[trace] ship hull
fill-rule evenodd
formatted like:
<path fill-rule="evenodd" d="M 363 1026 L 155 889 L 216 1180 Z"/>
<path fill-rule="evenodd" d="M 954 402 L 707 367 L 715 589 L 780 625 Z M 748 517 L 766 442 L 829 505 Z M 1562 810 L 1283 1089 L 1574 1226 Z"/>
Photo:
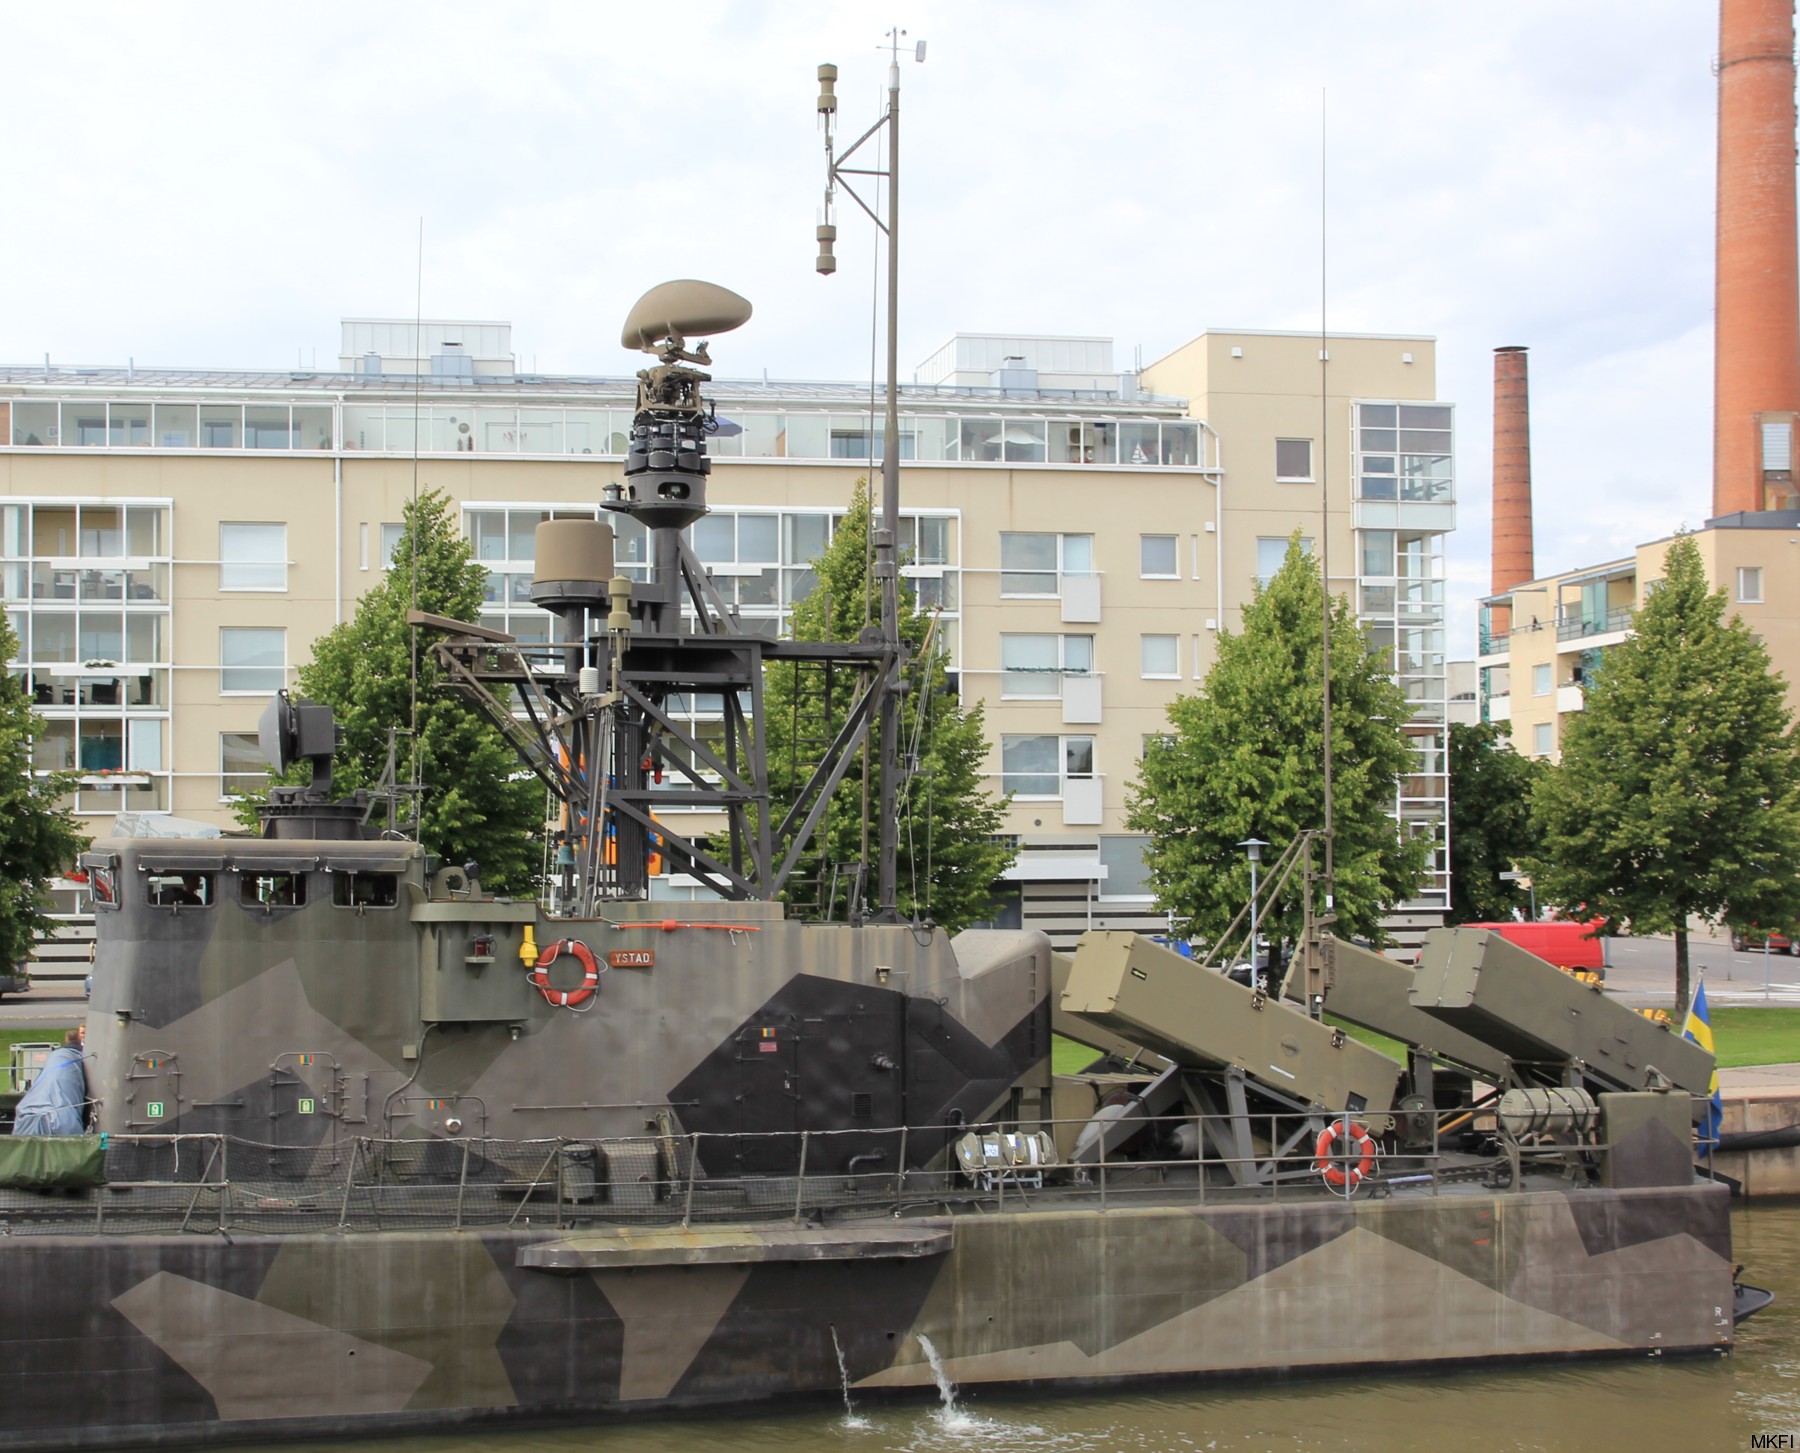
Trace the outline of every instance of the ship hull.
<path fill-rule="evenodd" d="M 851 1387 L 875 1393 L 933 1386 L 923 1337 L 961 1385 L 1091 1386 L 1151 1377 L 1276 1376 L 1521 1358 L 1692 1352 L 1728 1348 L 1732 1340 L 1730 1226 L 1723 1187 L 1425 1195 L 1368 1201 L 1048 1209 L 843 1225 L 578 1233 L 541 1229 L 245 1236 L 12 1236 L 0 1243 L 0 1448 L 22 1450 L 434 1430 L 473 1422 L 578 1420 L 677 1408 L 727 1409 L 840 1390 L 839 1348 Z"/>

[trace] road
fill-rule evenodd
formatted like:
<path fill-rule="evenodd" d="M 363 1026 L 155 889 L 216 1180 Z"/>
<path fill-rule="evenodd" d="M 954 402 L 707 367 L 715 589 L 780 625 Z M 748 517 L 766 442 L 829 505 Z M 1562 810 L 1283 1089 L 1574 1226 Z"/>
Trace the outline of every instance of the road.
<path fill-rule="evenodd" d="M 58 985 L 36 987 L 24 995 L 8 995 L 0 1001 L 0 1029 L 22 1027 L 70 1028 L 84 1022 L 87 1006 L 79 985 Z"/>
<path fill-rule="evenodd" d="M 1690 937 L 1690 966 L 1696 978 L 1704 972 L 1709 1005 L 1760 1005 L 1800 1007 L 1800 960 L 1783 954 L 1732 951 L 1727 940 Z M 1674 944 L 1672 938 L 1614 939 L 1608 945 L 1607 990 L 1634 1007 L 1672 1009 L 1674 996 Z"/>

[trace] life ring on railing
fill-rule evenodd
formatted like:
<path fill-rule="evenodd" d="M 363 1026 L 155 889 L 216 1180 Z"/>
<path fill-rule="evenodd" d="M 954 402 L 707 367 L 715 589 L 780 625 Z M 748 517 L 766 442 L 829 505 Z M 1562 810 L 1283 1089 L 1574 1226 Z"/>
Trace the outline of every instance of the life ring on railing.
<path fill-rule="evenodd" d="M 582 941 L 565 939 L 551 944 L 542 950 L 535 965 L 528 974 L 528 981 L 540 991 L 547 1002 L 554 1006 L 574 1008 L 583 1004 L 597 992 L 601 970 L 592 951 Z M 545 970 L 564 951 L 570 952 L 583 965 L 584 975 L 581 985 L 569 990 L 559 990 L 550 984 Z"/>
<path fill-rule="evenodd" d="M 1338 1188 L 1355 1188 L 1373 1169 L 1376 1150 L 1374 1142 L 1362 1125 L 1349 1121 L 1346 1154 L 1335 1158 L 1332 1152 L 1345 1122 L 1339 1120 L 1328 1124 L 1318 1137 L 1315 1147 L 1315 1166 L 1328 1184 Z M 1355 1164 L 1343 1164 L 1350 1154 L 1356 1154 Z"/>

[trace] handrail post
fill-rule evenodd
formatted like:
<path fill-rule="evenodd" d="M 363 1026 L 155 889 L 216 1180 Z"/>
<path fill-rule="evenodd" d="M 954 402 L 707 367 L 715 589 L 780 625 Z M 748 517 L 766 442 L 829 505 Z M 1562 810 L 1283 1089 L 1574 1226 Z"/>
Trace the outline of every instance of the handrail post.
<path fill-rule="evenodd" d="M 702 1132 L 693 1132 L 688 1138 L 688 1151 L 687 1182 L 681 1226 L 684 1230 L 689 1226 L 698 1167 L 698 1142 Z"/>
<path fill-rule="evenodd" d="M 900 1128 L 900 1139 L 896 1179 L 895 1208 L 894 1213 L 897 1218 L 901 1212 L 905 1191 L 906 1164 L 908 1128 L 904 1123 Z"/>
<path fill-rule="evenodd" d="M 1101 1209 L 1103 1213 L 1107 1210 L 1107 1173 L 1105 1126 L 1103 1126 L 1098 1139 L 1099 1152 L 1100 1192 Z"/>
<path fill-rule="evenodd" d="M 462 1143 L 462 1154 L 454 1216 L 453 1229 L 460 1230 L 462 1226 L 462 1220 L 470 1155 L 470 1142 L 465 1138 Z"/>
<path fill-rule="evenodd" d="M 355 1174 L 362 1146 L 362 1137 L 356 1137 L 352 1143 L 352 1155 L 350 1164 L 347 1170 L 343 1192 L 340 1203 L 340 1216 L 338 1226 L 339 1231 L 347 1230 L 348 1205 L 353 1191 Z"/>
<path fill-rule="evenodd" d="M 810 1131 L 802 1131 L 802 1137 L 797 1171 L 793 1219 L 796 1223 L 801 1220 Z"/>
<path fill-rule="evenodd" d="M 220 1147 L 220 1197 L 218 1211 L 219 1230 L 224 1231 L 229 1230 L 229 1209 L 231 1197 L 231 1181 L 229 1172 L 228 1157 L 229 1136 L 222 1133 L 219 1137 Z"/>

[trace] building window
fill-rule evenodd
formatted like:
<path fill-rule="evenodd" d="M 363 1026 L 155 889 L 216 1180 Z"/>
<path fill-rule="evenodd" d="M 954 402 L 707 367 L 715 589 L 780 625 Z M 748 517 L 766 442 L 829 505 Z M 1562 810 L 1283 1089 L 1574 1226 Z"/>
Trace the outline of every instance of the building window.
<path fill-rule="evenodd" d="M 1093 574 L 1093 536 L 1042 533 L 1002 532 L 1001 537 L 1001 596 L 1054 596 L 1058 593 L 1062 576 L 1088 576 Z"/>
<path fill-rule="evenodd" d="M 1002 695 L 1018 697 L 1060 697 L 1063 675 L 1090 675 L 1093 670 L 1093 636 L 1084 635 L 1021 634 L 1005 633 L 1001 637 Z"/>
<path fill-rule="evenodd" d="M 872 432 L 868 427 L 840 427 L 834 419 L 829 434 L 829 457 L 834 459 L 883 460 L 885 447 L 885 427 L 878 424 Z M 917 457 L 917 434 L 903 429 L 900 435 L 900 459 L 910 461 Z"/>
<path fill-rule="evenodd" d="M 1313 441 L 1309 439 L 1276 439 L 1276 478 L 1282 481 L 1311 482 L 1313 478 L 1312 453 Z"/>
<path fill-rule="evenodd" d="M 267 762 L 260 749 L 258 734 L 254 732 L 222 732 L 220 736 L 220 795 L 221 799 L 238 797 L 262 790 L 268 785 Z"/>
<path fill-rule="evenodd" d="M 1179 636 L 1172 634 L 1142 634 L 1140 640 L 1141 674 L 1144 678 L 1175 679 L 1179 678 Z"/>
<path fill-rule="evenodd" d="M 1738 567 L 1736 572 L 1737 582 L 1737 603 L 1763 603 L 1763 572 L 1761 567 Z"/>
<path fill-rule="evenodd" d="M 1553 687 L 1553 668 L 1551 664 L 1535 664 L 1532 669 L 1533 689 L 1534 696 L 1546 696 L 1551 694 Z"/>
<path fill-rule="evenodd" d="M 1257 556 L 1256 563 L 1257 581 L 1266 586 L 1285 561 L 1290 538 L 1285 537 L 1258 537 L 1256 544 Z M 1308 556 L 1313 554 L 1313 540 L 1303 536 L 1300 540 L 1301 551 Z"/>
<path fill-rule="evenodd" d="M 1019 797 L 1054 797 L 1062 795 L 1064 780 L 1091 779 L 1094 775 L 1094 740 L 1093 736 L 1007 735 L 1001 739 L 1003 791 Z"/>
<path fill-rule="evenodd" d="M 1789 473 L 1792 468 L 1792 424 L 1787 421 L 1772 421 L 1761 424 L 1762 448 L 1762 468 L 1765 473 Z"/>
<path fill-rule="evenodd" d="M 286 525 L 277 523 L 222 523 L 220 527 L 220 591 L 283 591 L 287 589 L 287 562 Z"/>
<path fill-rule="evenodd" d="M 1450 502 L 1453 498 L 1453 408 L 1442 404 L 1370 404 L 1357 406 L 1356 455 L 1359 499 L 1375 501 Z"/>
<path fill-rule="evenodd" d="M 400 542 L 404 528 L 400 523 L 383 522 L 380 527 L 381 557 L 381 568 L 385 570 L 393 568 L 394 562 L 394 553 Z"/>
<path fill-rule="evenodd" d="M 1153 897 L 1148 867 L 1143 855 L 1150 841 L 1146 835 L 1114 835 L 1102 834 L 1099 840 L 1099 858 L 1108 873 L 1099 886 L 1101 898 L 1148 898 Z"/>
<path fill-rule="evenodd" d="M 1533 726 L 1533 754 L 1540 757 L 1549 756 L 1553 750 L 1553 739 L 1554 727 L 1552 723 L 1540 722 Z"/>
<path fill-rule="evenodd" d="M 285 628 L 239 628 L 221 628 L 220 635 L 220 694 L 273 694 L 286 683 Z"/>
<path fill-rule="evenodd" d="M 1177 535 L 1140 535 L 1140 575 L 1144 578 L 1179 578 L 1178 563 Z"/>
<path fill-rule="evenodd" d="M 1169 733 L 1150 733 L 1141 735 L 1139 759 L 1141 761 L 1147 758 L 1151 752 L 1170 749 L 1175 745 L 1175 738 Z"/>
<path fill-rule="evenodd" d="M 941 516 L 903 516 L 899 522 L 897 546 L 905 563 L 915 566 L 939 566 L 950 564 L 950 518 Z"/>

